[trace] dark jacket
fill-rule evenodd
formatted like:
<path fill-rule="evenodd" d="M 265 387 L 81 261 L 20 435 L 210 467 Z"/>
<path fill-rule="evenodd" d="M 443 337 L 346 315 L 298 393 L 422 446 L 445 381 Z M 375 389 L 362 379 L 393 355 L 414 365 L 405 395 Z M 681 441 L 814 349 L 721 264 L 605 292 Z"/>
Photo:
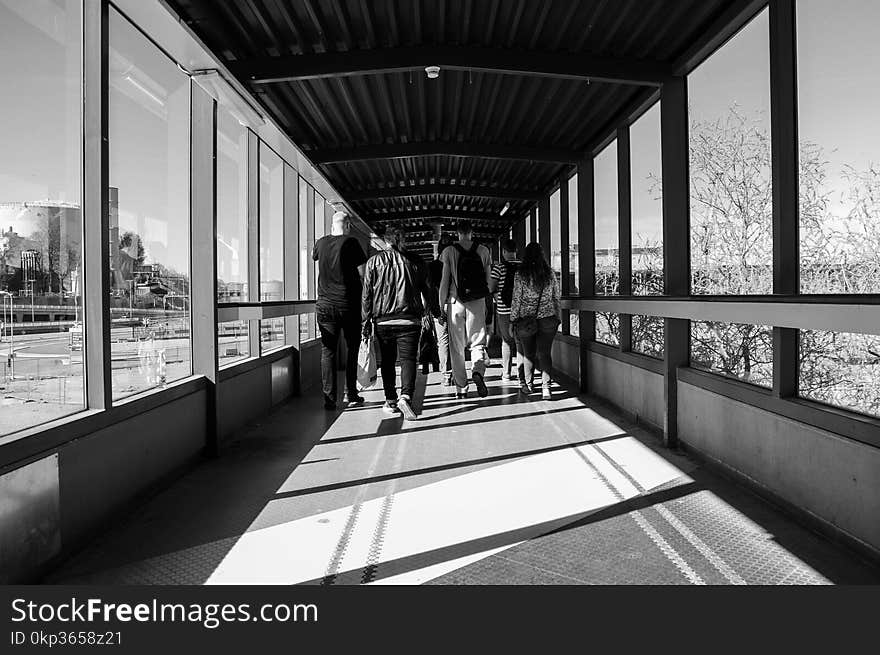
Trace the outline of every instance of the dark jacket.
<path fill-rule="evenodd" d="M 373 255 L 366 263 L 363 281 L 362 304 L 362 317 L 364 321 L 404 318 L 419 320 L 423 317 L 425 310 L 422 299 L 423 292 L 433 306 L 428 282 L 426 266 L 420 258 L 393 248 Z M 428 308 L 435 315 L 439 314 L 439 307 Z"/>

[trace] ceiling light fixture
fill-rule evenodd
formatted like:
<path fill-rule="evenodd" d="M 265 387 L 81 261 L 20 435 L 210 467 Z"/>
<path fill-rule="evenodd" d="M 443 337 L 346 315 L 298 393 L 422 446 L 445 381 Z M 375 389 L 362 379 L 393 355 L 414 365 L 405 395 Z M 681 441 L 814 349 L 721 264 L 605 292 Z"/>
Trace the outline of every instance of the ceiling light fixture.
<path fill-rule="evenodd" d="M 510 202 L 506 202 L 504 206 L 500 212 L 499 216 L 503 216 L 507 211 L 510 207 Z"/>
<path fill-rule="evenodd" d="M 428 66 L 424 69 L 429 79 L 435 79 L 439 77 L 440 71 L 440 66 Z"/>

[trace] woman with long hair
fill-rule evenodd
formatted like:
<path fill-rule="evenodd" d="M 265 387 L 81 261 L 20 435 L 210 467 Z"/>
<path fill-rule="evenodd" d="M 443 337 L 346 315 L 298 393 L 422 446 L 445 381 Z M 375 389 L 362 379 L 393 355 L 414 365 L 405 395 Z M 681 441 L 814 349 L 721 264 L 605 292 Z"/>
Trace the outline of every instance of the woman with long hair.
<path fill-rule="evenodd" d="M 523 354 L 523 370 L 521 377 L 521 392 L 526 395 L 532 393 L 532 382 L 536 361 L 539 365 L 542 375 L 542 400 L 552 399 L 550 387 L 552 376 L 552 344 L 557 332 L 561 315 L 559 286 L 555 274 L 545 259 L 542 245 L 533 242 L 527 245 L 515 276 L 510 317 L 517 343 L 517 350 Z"/>

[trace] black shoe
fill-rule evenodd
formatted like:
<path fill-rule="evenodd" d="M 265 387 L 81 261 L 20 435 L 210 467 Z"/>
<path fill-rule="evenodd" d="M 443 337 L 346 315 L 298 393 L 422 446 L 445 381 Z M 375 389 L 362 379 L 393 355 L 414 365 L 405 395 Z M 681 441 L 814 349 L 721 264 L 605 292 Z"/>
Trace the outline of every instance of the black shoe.
<path fill-rule="evenodd" d="M 482 398 L 488 396 L 488 389 L 483 378 L 483 375 L 479 373 L 472 373 L 472 378 L 477 390 L 478 396 Z"/>
<path fill-rule="evenodd" d="M 358 407 L 363 406 L 365 401 L 364 398 L 359 395 L 355 394 L 356 395 L 349 395 L 348 400 L 347 407 Z"/>
<path fill-rule="evenodd" d="M 324 399 L 324 409 L 328 411 L 333 411 L 337 410 L 337 405 L 336 400 L 325 396 Z"/>

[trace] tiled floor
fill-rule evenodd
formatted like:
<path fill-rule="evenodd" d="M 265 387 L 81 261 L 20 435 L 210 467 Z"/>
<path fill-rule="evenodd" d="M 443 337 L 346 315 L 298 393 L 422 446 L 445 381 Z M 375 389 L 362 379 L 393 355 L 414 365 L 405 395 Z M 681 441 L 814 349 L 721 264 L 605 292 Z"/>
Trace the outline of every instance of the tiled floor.
<path fill-rule="evenodd" d="M 381 412 L 381 391 L 367 392 L 367 406 L 327 415 L 315 395 L 294 400 L 242 433 L 219 458 L 202 464 L 143 505 L 50 577 L 47 582 L 130 584 L 650 584 L 811 584 L 880 582 L 878 571 L 802 528 L 748 492 L 701 468 L 693 460 L 662 448 L 655 437 L 625 422 L 602 406 L 558 387 L 552 401 L 522 400 L 515 386 L 501 386 L 496 372 L 489 375 L 490 397 L 456 402 L 439 383 L 439 375 L 420 376 L 416 402 L 422 419 L 406 424 Z"/>

